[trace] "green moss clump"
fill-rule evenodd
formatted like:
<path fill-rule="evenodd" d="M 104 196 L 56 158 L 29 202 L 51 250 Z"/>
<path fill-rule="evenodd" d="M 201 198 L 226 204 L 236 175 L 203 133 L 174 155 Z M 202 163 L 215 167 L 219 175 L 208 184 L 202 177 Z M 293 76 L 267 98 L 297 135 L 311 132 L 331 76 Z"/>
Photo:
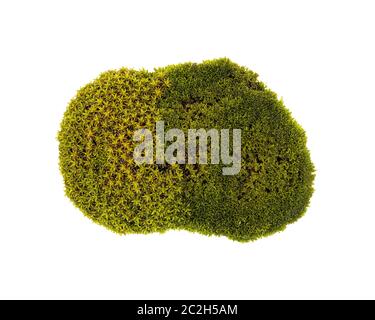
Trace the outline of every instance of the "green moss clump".
<path fill-rule="evenodd" d="M 153 72 L 124 69 L 105 72 L 92 82 L 81 89 L 70 103 L 64 116 L 58 136 L 60 153 L 60 166 L 68 196 L 78 208 L 94 221 L 120 234 L 161 232 L 171 229 L 184 229 L 209 235 L 223 235 L 238 241 L 249 241 L 284 229 L 286 225 L 295 221 L 304 214 L 313 191 L 314 168 L 307 149 L 305 134 L 276 95 L 257 80 L 257 74 L 226 59 L 217 59 L 199 64 L 188 63 L 157 69 Z M 136 165 L 132 157 L 136 144 L 133 140 L 133 132 L 144 127 L 155 133 L 155 122 L 164 119 L 167 129 L 177 128 L 186 132 L 190 128 L 242 129 L 242 166 L 239 175 L 227 176 L 222 174 L 222 164 L 216 165 Z"/>
<path fill-rule="evenodd" d="M 172 166 L 162 173 L 157 166 L 136 166 L 133 160 L 133 132 L 138 129 L 145 128 L 152 130 L 156 120 L 160 118 L 157 102 L 168 81 L 157 75 L 144 71 L 122 69 L 117 71 L 109 71 L 102 74 L 95 80 L 79 90 L 75 98 L 71 101 L 65 114 L 58 137 L 60 144 L 60 167 L 64 178 L 67 195 L 81 211 L 96 222 L 120 233 L 139 233 L 162 232 L 179 224 L 185 219 L 185 211 L 181 196 L 183 191 L 178 186 L 183 177 L 179 166 Z"/>

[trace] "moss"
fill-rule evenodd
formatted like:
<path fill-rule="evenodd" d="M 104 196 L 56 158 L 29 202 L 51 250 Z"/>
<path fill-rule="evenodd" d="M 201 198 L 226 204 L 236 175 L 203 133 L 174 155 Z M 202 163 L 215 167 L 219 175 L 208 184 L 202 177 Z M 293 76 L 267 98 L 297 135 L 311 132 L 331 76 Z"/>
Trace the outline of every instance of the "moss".
<path fill-rule="evenodd" d="M 60 166 L 65 184 L 66 194 L 82 212 L 96 222 L 120 234 L 161 232 L 171 229 L 184 229 L 209 235 L 223 235 L 238 241 L 249 241 L 284 229 L 286 225 L 297 220 L 304 214 L 313 191 L 314 168 L 306 146 L 306 135 L 276 95 L 257 79 L 257 74 L 226 59 L 217 59 L 199 64 L 187 63 L 157 69 L 153 72 L 122 69 L 103 73 L 94 81 L 80 89 L 67 108 L 58 135 L 60 154 Z M 134 131 L 143 127 L 155 132 L 155 122 L 164 119 L 167 128 L 179 128 L 186 132 L 190 128 L 242 129 L 242 166 L 239 174 L 227 177 L 221 173 L 222 164 L 214 165 L 136 165 L 133 159 L 133 152 L 136 145 L 133 139 Z"/>
<path fill-rule="evenodd" d="M 117 232 L 123 233 L 138 232 L 136 233 L 161 232 L 180 223 L 184 218 L 185 211 L 180 195 L 183 191 L 178 189 L 178 182 L 183 179 L 180 166 L 169 167 L 167 172 L 161 172 L 156 166 L 136 166 L 133 160 L 133 131 L 142 128 L 152 128 L 156 119 L 160 117 L 156 102 L 166 85 L 166 80 L 149 72 L 122 69 L 118 71 L 109 71 L 102 74 L 95 80 L 78 91 L 76 97 L 71 101 L 65 114 L 58 137 L 60 144 L 60 165 L 65 183 L 67 196 L 88 216 L 95 221 Z"/>

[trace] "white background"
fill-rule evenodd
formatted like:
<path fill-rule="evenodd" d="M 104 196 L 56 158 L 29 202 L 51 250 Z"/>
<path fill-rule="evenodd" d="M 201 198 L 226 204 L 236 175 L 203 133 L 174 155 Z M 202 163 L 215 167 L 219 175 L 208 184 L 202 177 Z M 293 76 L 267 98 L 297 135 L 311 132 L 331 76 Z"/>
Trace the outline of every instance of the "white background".
<path fill-rule="evenodd" d="M 375 298 L 375 270 L 374 145 L 375 9 L 373 1 L 174 1 L 17 1 L 1 1 L 0 8 L 0 229 L 0 298 L 105 298 L 141 299 L 152 298 L 239 299 Z M 259 78 L 280 95 L 289 109 L 308 134 L 308 146 L 317 169 L 316 190 L 306 216 L 283 232 L 252 243 L 240 244 L 226 239 L 176 231 L 165 234 L 118 236 L 94 224 L 80 213 L 64 195 L 63 183 L 58 168 L 58 147 L 56 136 L 66 105 L 80 87 L 105 70 L 122 66 L 149 69 L 174 63 L 205 60 L 224 56 L 261 74 Z"/>

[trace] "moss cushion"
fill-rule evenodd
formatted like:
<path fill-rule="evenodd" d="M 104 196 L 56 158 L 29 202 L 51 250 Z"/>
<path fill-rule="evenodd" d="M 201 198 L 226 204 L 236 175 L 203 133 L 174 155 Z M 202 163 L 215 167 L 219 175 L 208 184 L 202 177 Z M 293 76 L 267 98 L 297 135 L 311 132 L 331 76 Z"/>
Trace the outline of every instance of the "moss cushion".
<path fill-rule="evenodd" d="M 96 79 L 80 89 L 68 105 L 58 134 L 60 158 L 60 168 L 64 179 L 66 194 L 83 213 L 94 221 L 120 234 L 162 232 L 172 229 L 183 229 L 208 235 L 217 235 L 244 242 L 262 237 L 284 229 L 286 225 L 295 221 L 304 214 L 313 191 L 314 168 L 306 144 L 306 135 L 276 95 L 257 79 L 257 74 L 226 59 L 217 59 L 200 63 L 186 63 L 157 69 L 152 72 L 144 70 L 121 69 L 104 72 Z M 133 138 L 135 130 L 145 128 L 154 133 L 156 121 L 164 121 L 166 130 L 176 128 L 186 133 L 190 129 L 241 129 L 241 171 L 234 175 L 222 175 L 223 164 L 137 164 L 132 156 L 137 145 Z"/>

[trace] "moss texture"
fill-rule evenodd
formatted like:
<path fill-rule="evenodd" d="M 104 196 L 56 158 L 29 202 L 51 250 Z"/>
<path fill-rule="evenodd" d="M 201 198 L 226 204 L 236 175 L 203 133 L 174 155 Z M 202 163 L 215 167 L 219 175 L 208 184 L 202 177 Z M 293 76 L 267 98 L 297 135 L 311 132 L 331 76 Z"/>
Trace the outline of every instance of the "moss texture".
<path fill-rule="evenodd" d="M 234 240 L 245 242 L 283 230 L 287 224 L 294 222 L 304 214 L 313 191 L 314 168 L 306 145 L 306 135 L 276 95 L 257 79 L 257 74 L 226 59 L 216 59 L 198 64 L 190 63 L 169 66 L 157 69 L 153 72 L 124 69 L 105 72 L 92 82 L 80 89 L 67 108 L 58 135 L 60 155 L 60 168 L 64 179 L 66 194 L 80 210 L 94 221 L 120 234 L 162 232 L 171 229 L 184 229 L 209 235 L 222 235 Z M 167 128 L 179 128 L 186 132 L 190 128 L 242 129 L 242 166 L 239 175 L 226 176 L 222 174 L 222 165 L 135 165 L 132 154 L 137 143 L 132 140 L 134 131 L 143 127 L 155 132 L 155 122 L 164 119 Z"/>

